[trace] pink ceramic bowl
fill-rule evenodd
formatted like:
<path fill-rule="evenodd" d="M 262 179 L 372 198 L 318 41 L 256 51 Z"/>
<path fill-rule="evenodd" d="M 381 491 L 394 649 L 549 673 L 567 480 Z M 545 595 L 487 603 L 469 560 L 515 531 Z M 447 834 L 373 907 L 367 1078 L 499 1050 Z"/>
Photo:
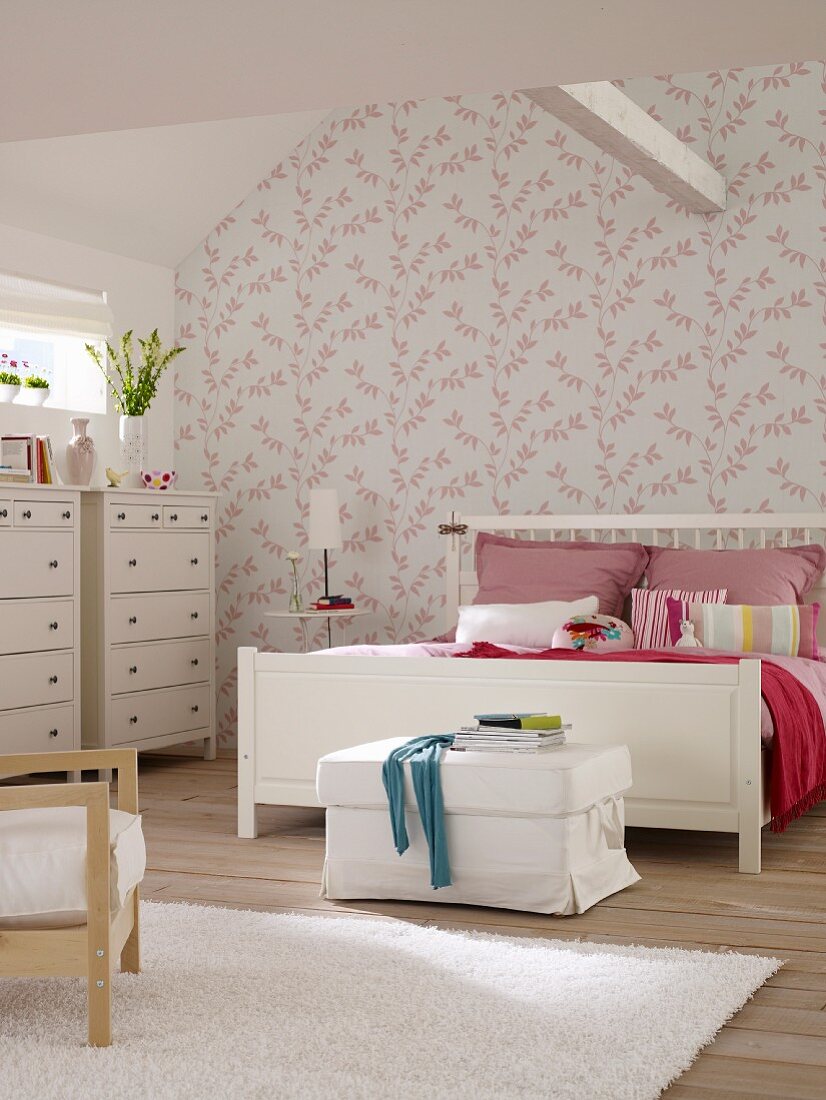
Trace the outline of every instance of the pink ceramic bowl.
<path fill-rule="evenodd" d="M 149 489 L 161 491 L 171 489 L 174 485 L 177 476 L 176 471 L 170 471 L 154 470 L 152 471 L 141 471 L 141 478 L 145 486 Z"/>

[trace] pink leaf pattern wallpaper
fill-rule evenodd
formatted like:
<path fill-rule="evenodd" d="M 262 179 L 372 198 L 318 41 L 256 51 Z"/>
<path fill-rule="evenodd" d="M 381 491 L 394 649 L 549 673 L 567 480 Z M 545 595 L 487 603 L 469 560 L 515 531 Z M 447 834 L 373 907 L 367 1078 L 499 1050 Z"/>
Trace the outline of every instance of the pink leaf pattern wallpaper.
<path fill-rule="evenodd" d="M 219 726 L 224 744 L 235 735 L 235 647 L 295 649 L 301 633 L 288 621 L 265 621 L 264 610 L 288 606 L 287 550 L 300 550 L 305 600 L 320 593 L 320 554 L 305 547 L 309 490 L 335 487 L 340 493 L 345 546 L 330 558 L 335 591 L 347 591 L 370 611 L 351 640 L 392 643 L 442 632 L 443 548 L 436 528 L 452 508 L 475 512 L 822 510 L 826 428 L 826 66 L 820 62 L 626 81 L 623 90 L 726 176 L 729 202 L 723 215 L 690 214 L 518 94 L 463 96 L 335 111 L 219 225 L 177 271 L 177 338 L 188 347 L 176 379 L 176 446 L 181 485 L 220 491 L 218 535 Z"/>

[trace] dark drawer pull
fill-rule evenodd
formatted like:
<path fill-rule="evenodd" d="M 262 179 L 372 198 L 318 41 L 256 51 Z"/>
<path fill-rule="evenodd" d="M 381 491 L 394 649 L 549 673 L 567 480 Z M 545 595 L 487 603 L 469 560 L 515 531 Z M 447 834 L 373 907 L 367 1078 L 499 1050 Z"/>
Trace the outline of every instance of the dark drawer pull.
<path fill-rule="evenodd" d="M 49 567 L 54 569 L 58 568 L 58 564 L 59 564 L 57 560 L 51 560 L 49 563 Z"/>
<path fill-rule="evenodd" d="M 169 518 L 170 518 L 170 521 L 174 521 L 173 522 L 178 520 L 178 515 L 176 514 L 171 514 Z"/>
<path fill-rule="evenodd" d="M 197 566 L 198 562 L 198 558 L 196 557 L 191 559 L 191 565 L 196 566 Z"/>
<path fill-rule="evenodd" d="M 130 625 L 134 625 L 138 622 L 136 616 L 130 616 L 128 621 Z"/>
<path fill-rule="evenodd" d="M 66 520 L 72 519 L 71 518 L 71 512 L 69 510 L 62 512 L 62 518 Z"/>
<path fill-rule="evenodd" d="M 136 674 L 138 670 L 137 671 L 137 666 L 134 666 L 134 665 L 129 667 L 129 673 L 132 674 Z"/>
<path fill-rule="evenodd" d="M 195 611 L 191 613 L 191 619 L 195 620 L 198 619 L 199 615 L 200 614 L 196 611 Z"/>
<path fill-rule="evenodd" d="M 137 563 L 136 559 L 132 558 L 133 559 L 129 559 L 128 564 L 129 567 L 134 567 L 138 564 Z"/>
<path fill-rule="evenodd" d="M 158 513 L 153 513 L 151 516 L 151 520 L 154 521 L 158 521 L 160 517 Z"/>
<path fill-rule="evenodd" d="M 117 519 L 122 521 L 126 519 L 126 513 L 124 512 L 119 512 L 117 515 Z"/>
<path fill-rule="evenodd" d="M 196 704 L 191 707 L 191 711 L 196 714 L 199 710 L 199 706 Z"/>
<path fill-rule="evenodd" d="M 209 521 L 209 515 L 207 514 L 202 514 L 201 517 L 201 521 L 205 523 Z"/>
<path fill-rule="evenodd" d="M 54 621 L 49 623 L 49 629 L 53 631 L 57 631 L 58 629 L 58 625 L 59 625 L 57 621 Z"/>
<path fill-rule="evenodd" d="M 198 666 L 199 662 L 198 658 L 193 658 L 191 661 L 191 665 L 194 666 Z"/>
<path fill-rule="evenodd" d="M 8 513 L 7 509 L 3 508 L 5 509 L 0 510 L 0 518 L 7 518 L 8 514 Z"/>
<path fill-rule="evenodd" d="M 52 738 L 57 738 L 58 736 L 58 729 L 54 728 L 50 730 L 49 731 L 49 737 Z"/>
<path fill-rule="evenodd" d="M 131 724 L 137 724 L 139 718 L 135 715 L 131 716 L 130 715 L 129 722 Z"/>
<path fill-rule="evenodd" d="M 26 510 L 22 512 L 22 518 L 26 519 L 30 519 L 32 514 L 30 510 Z"/>
<path fill-rule="evenodd" d="M 49 677 L 49 683 L 52 684 L 57 684 L 58 682 L 58 677 L 57 675 L 53 675 Z"/>

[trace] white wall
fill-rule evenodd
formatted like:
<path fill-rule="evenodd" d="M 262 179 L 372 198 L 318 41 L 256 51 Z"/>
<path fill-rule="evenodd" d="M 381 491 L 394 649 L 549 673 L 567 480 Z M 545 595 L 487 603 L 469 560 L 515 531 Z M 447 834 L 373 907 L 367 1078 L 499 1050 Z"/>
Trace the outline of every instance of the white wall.
<path fill-rule="evenodd" d="M 164 343 L 171 343 L 174 337 L 174 273 L 170 269 L 0 224 L 0 268 L 50 280 L 105 291 L 114 314 L 115 336 L 130 328 L 143 337 L 157 327 Z M 0 431 L 27 432 L 51 435 L 61 472 L 65 476 L 65 446 L 71 436 L 70 411 L 0 404 Z M 149 415 L 149 460 L 152 466 L 169 468 L 173 461 L 173 378 L 170 372 L 163 381 Z M 118 419 L 110 400 L 108 415 L 90 415 L 89 433 L 94 437 L 99 457 L 92 483 L 104 484 L 104 470 L 107 465 L 119 468 Z"/>

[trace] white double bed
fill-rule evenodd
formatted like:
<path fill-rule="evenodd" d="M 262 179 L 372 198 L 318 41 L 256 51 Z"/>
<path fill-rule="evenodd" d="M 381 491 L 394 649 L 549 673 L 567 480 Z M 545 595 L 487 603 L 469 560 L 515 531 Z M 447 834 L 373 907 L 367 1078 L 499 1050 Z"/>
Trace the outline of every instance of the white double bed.
<path fill-rule="evenodd" d="M 409 736 L 449 730 L 479 711 L 553 710 L 573 723 L 576 742 L 629 745 L 634 784 L 625 801 L 628 825 L 727 832 L 739 835 L 739 870 L 760 873 L 762 826 L 769 821 L 768 792 L 761 741 L 761 661 L 753 657 L 726 664 L 690 664 L 559 662 L 398 656 L 395 646 L 383 652 L 282 654 L 241 647 L 238 652 L 238 835 L 250 838 L 257 836 L 257 807 L 262 804 L 315 806 L 315 764 L 325 753 L 390 736 Z M 477 585 L 472 549 L 477 531 L 537 539 L 584 539 L 596 542 L 639 541 L 648 544 L 703 548 L 788 546 L 823 540 L 826 517 L 819 515 L 454 516 L 446 540 L 446 625 L 455 626 L 458 606 L 472 601 Z M 826 589 L 821 576 L 805 600 L 824 600 Z"/>

